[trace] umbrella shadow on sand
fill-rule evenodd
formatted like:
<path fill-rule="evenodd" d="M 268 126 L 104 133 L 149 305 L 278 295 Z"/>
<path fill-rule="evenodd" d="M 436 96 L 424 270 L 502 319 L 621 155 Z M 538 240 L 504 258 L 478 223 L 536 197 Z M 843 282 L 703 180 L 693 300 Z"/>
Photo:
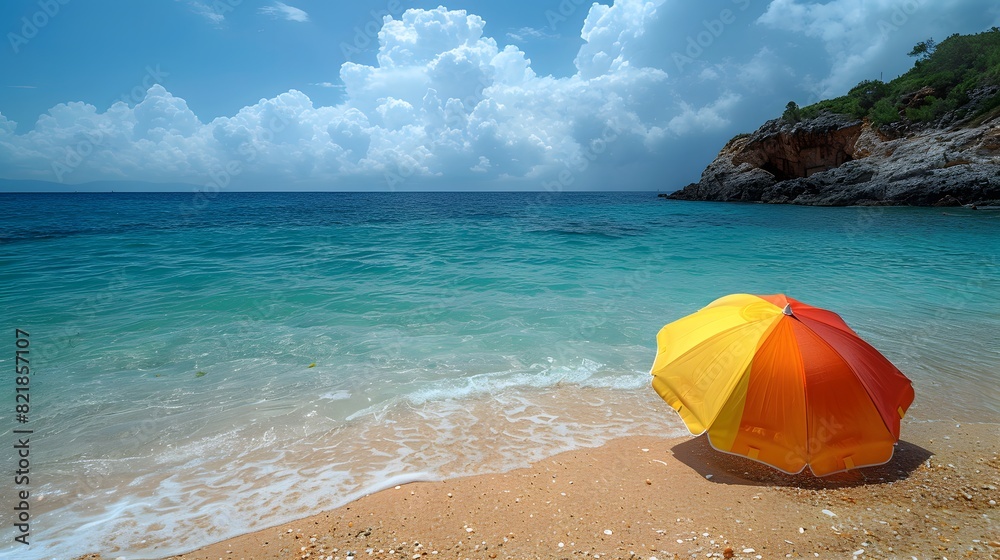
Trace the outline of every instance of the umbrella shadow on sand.
<path fill-rule="evenodd" d="M 892 459 L 883 465 L 860 468 L 823 477 L 816 477 L 807 468 L 799 474 L 790 475 L 760 463 L 741 456 L 720 452 L 712 448 L 704 434 L 674 446 L 671 451 L 678 460 L 714 483 L 755 486 L 781 486 L 817 489 L 827 489 L 889 483 L 906 479 L 923 463 L 932 456 L 932 452 L 917 445 L 901 440 L 897 443 Z"/>

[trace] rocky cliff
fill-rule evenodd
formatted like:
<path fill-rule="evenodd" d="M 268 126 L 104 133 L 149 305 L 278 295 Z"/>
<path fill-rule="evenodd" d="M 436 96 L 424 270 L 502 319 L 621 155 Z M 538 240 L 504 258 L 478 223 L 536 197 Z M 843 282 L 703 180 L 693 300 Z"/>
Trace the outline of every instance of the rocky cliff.
<path fill-rule="evenodd" d="M 671 199 L 779 203 L 837 206 L 850 205 L 1000 205 L 1000 116 L 974 126 L 967 124 L 946 128 L 939 125 L 889 135 L 871 126 L 869 122 L 825 112 L 816 118 L 793 124 L 777 119 L 768 122 L 752 134 L 739 136 L 731 140 L 702 174 L 701 180 L 667 196 Z"/>

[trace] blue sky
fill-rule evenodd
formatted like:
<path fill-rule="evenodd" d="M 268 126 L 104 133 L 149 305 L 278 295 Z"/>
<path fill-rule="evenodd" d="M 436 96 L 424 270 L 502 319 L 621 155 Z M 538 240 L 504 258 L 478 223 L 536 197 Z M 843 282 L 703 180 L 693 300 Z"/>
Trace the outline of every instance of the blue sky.
<path fill-rule="evenodd" d="M 473 2 L 270 0 L 7 0 L 0 4 L 0 20 L 5 36 L 0 59 L 0 178 L 52 181 L 70 186 L 96 180 L 186 183 L 198 188 L 236 190 L 432 190 L 532 189 L 672 190 L 694 180 L 727 139 L 779 114 L 789 99 L 804 104 L 845 92 L 861 79 L 895 77 L 913 64 L 905 54 L 919 40 L 981 31 L 1000 24 L 1000 7 L 991 0 L 715 0 L 618 0 L 601 4 L 577 0 Z"/>

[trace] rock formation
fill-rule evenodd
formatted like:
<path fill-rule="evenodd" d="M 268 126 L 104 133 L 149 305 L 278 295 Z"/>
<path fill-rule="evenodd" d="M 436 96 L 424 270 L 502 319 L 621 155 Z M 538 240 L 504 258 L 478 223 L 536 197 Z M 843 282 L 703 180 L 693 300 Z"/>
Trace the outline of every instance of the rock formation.
<path fill-rule="evenodd" d="M 849 205 L 1000 205 L 1000 118 L 994 118 L 977 126 L 961 125 L 951 128 L 933 126 L 892 137 L 871 126 L 869 122 L 824 112 L 815 118 L 794 125 L 779 119 L 769 121 L 751 135 L 741 135 L 731 140 L 702 174 L 701 180 L 667 196 L 672 199 L 780 203 L 838 206 Z"/>

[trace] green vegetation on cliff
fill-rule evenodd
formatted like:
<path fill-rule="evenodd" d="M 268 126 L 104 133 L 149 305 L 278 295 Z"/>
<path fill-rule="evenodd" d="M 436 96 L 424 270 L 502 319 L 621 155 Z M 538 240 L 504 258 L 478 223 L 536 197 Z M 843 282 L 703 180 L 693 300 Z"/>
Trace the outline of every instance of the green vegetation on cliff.
<path fill-rule="evenodd" d="M 988 31 L 973 35 L 952 35 L 937 45 L 932 39 L 918 43 L 908 55 L 917 57 L 914 67 L 906 73 L 887 83 L 877 80 L 862 81 L 845 95 L 801 108 L 790 101 L 783 115 L 784 120 L 793 122 L 814 117 L 824 110 L 860 118 L 867 117 L 877 126 L 883 126 L 905 119 L 912 122 L 927 122 L 934 121 L 954 110 L 959 118 L 973 117 L 995 111 L 1000 105 L 1000 95 L 993 95 L 972 105 L 970 95 L 981 88 L 1000 84 L 1000 28 L 994 27 Z"/>

